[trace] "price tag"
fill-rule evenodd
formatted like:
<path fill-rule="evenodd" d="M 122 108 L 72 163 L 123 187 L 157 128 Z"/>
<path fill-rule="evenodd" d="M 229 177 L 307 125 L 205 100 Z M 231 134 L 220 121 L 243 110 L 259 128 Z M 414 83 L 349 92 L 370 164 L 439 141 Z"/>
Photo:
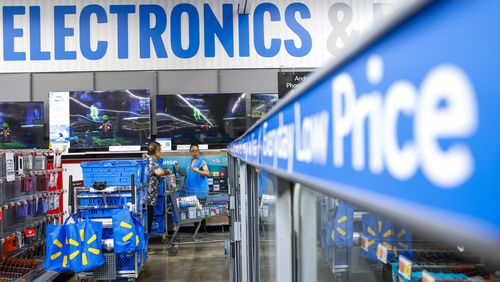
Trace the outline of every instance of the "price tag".
<path fill-rule="evenodd" d="M 387 247 L 385 247 L 381 242 L 377 247 L 377 253 L 376 251 L 377 257 L 378 259 L 385 264 L 387 264 L 388 251 Z"/>
<path fill-rule="evenodd" d="M 411 280 L 412 266 L 412 262 L 404 256 L 400 255 L 399 258 L 399 266 L 398 273 L 408 280 Z"/>
<path fill-rule="evenodd" d="M 53 159 L 53 163 L 54 169 L 60 168 L 61 164 L 61 153 L 57 152 L 56 152 Z"/>
<path fill-rule="evenodd" d="M 188 151 L 190 149 L 190 145 L 177 145 L 176 149 L 179 150 L 184 150 Z"/>
<path fill-rule="evenodd" d="M 128 145 L 126 146 L 109 146 L 109 151 L 112 152 L 130 152 L 135 151 L 139 152 L 141 150 L 141 146 L 140 145 L 138 146 Z"/>
<path fill-rule="evenodd" d="M 9 152 L 5 154 L 6 162 L 6 180 L 7 182 L 11 182 L 15 181 L 15 167 L 14 154 L 11 152 Z"/>
<path fill-rule="evenodd" d="M 172 142 L 170 138 L 157 138 L 156 140 L 161 146 L 162 152 L 172 151 Z"/>
<path fill-rule="evenodd" d="M 18 173 L 19 175 L 23 175 L 24 173 L 24 159 L 23 155 L 18 155 Z"/>
<path fill-rule="evenodd" d="M 365 235 L 361 235 L 360 238 L 360 243 L 361 249 L 362 249 L 368 252 L 369 244 L 368 245 L 369 240 L 368 239 Z"/>
<path fill-rule="evenodd" d="M 422 273 L 422 282 L 434 282 L 436 281 L 434 277 L 433 278 L 432 274 L 424 270 Z"/>

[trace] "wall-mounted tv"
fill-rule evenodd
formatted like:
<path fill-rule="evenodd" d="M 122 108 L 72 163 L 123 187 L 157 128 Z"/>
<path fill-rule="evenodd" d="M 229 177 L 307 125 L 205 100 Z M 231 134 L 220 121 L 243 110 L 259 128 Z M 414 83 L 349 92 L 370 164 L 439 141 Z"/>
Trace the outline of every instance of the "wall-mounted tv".
<path fill-rule="evenodd" d="M 157 138 L 170 138 L 175 149 L 175 145 L 185 145 L 194 143 L 203 144 L 208 144 L 210 148 L 223 148 L 230 142 L 244 133 L 246 129 L 246 95 L 243 93 L 237 93 L 229 94 L 226 93 L 222 94 L 196 94 L 158 95 L 156 100 L 157 134 Z"/>
<path fill-rule="evenodd" d="M 277 93 L 252 93 L 250 96 L 250 113 L 251 111 L 249 122 L 249 127 L 253 125 L 259 119 L 265 115 L 270 109 L 276 105 L 279 100 Z"/>
<path fill-rule="evenodd" d="M 2 127 L 0 137 L 0 149 L 27 149 L 36 148 L 43 149 L 47 147 L 45 140 L 44 117 L 44 106 L 43 102 L 0 102 L 0 124 Z"/>
<path fill-rule="evenodd" d="M 149 90 L 141 89 L 134 89 L 130 90 L 52 92 L 49 96 L 50 120 L 50 140 L 52 144 L 64 144 L 68 146 L 70 151 L 97 150 L 105 150 L 113 146 L 127 146 L 136 145 L 145 146 L 150 136 L 151 129 L 150 116 L 150 95 Z"/>
<path fill-rule="evenodd" d="M 279 100 L 278 95 L 277 93 L 254 93 L 250 95 L 251 105 L 251 116 L 253 119 L 257 119 L 263 117 L 270 109 L 276 105 Z"/>

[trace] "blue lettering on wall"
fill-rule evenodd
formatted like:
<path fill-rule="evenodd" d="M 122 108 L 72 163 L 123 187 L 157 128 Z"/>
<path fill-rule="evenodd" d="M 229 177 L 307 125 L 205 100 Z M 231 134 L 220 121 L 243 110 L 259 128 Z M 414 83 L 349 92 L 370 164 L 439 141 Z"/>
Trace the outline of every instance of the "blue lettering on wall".
<path fill-rule="evenodd" d="M 4 59 L 6 61 L 14 61 L 25 60 L 26 56 L 25 52 L 15 52 L 14 39 L 17 37 L 23 37 L 23 30 L 19 28 L 14 28 L 14 15 L 25 15 L 25 6 L 4 6 L 3 9 L 3 37 Z"/>
<path fill-rule="evenodd" d="M 67 28 L 65 25 L 65 15 L 76 14 L 76 6 L 54 6 L 54 43 L 55 41 L 54 50 L 54 56 L 56 60 L 72 60 L 76 59 L 76 51 L 66 51 L 65 41 L 66 37 L 70 37 L 74 36 L 74 28 Z"/>
<path fill-rule="evenodd" d="M 140 58 L 151 58 L 150 45 L 151 41 L 152 42 L 158 58 L 167 58 L 167 54 L 164 43 L 161 36 L 166 31 L 167 17 L 165 11 L 161 6 L 157 5 L 140 5 L 139 9 L 140 31 Z M 150 18 L 151 14 L 155 16 L 156 22 L 155 26 L 151 28 L 151 22 Z"/>
<path fill-rule="evenodd" d="M 223 16 L 222 25 L 218 21 L 209 4 L 204 4 L 204 28 L 205 50 L 205 57 L 215 57 L 215 35 L 218 38 L 225 50 L 229 57 L 233 57 L 234 55 L 233 21 L 233 4 L 223 4 L 222 7 L 223 8 L 222 12 Z"/>
<path fill-rule="evenodd" d="M 40 15 L 40 6 L 30 6 L 29 12 L 30 16 L 30 60 L 50 60 L 50 52 L 46 51 L 41 51 L 41 33 L 40 20 L 41 22 Z"/>
<path fill-rule="evenodd" d="M 270 3 L 261 3 L 255 8 L 254 13 L 254 42 L 255 48 L 258 54 L 264 57 L 274 57 L 279 53 L 281 44 L 281 40 L 275 38 L 271 39 L 271 43 L 269 48 L 266 48 L 265 44 L 264 23 L 264 17 L 265 13 L 269 13 L 271 22 L 280 21 L 281 17 L 280 16 L 279 10 L 274 4 Z"/>
<path fill-rule="evenodd" d="M 184 4 L 179 4 L 174 7 L 171 14 L 171 36 L 172 50 L 177 57 L 185 59 L 194 57 L 199 49 L 200 34 L 199 29 L 199 14 L 196 8 L 191 4 L 182 3 Z M 188 17 L 189 27 L 189 45 L 187 49 L 183 49 L 182 45 L 181 22 L 181 18 L 183 13 L 187 13 Z"/>
<path fill-rule="evenodd" d="M 135 10 L 135 5 L 110 5 L 110 14 L 117 14 L 117 37 L 118 59 L 127 59 L 129 56 L 128 49 L 129 51 L 128 32 L 129 34 L 128 23 L 128 15 L 135 13 L 136 9 Z"/>
<path fill-rule="evenodd" d="M 296 45 L 293 39 L 284 40 L 284 45 L 288 53 L 293 56 L 298 57 L 302 57 L 307 55 L 311 51 L 312 45 L 312 40 L 311 36 L 307 30 L 297 21 L 296 17 L 296 13 L 298 13 L 302 19 L 310 19 L 311 15 L 309 10 L 307 6 L 302 3 L 292 3 L 286 8 L 285 13 L 285 20 L 287 25 L 300 39 L 302 43 L 300 47 L 296 47 Z"/>
<path fill-rule="evenodd" d="M 90 60 L 98 60 L 104 57 L 106 53 L 107 49 L 108 43 L 107 41 L 98 41 L 96 51 L 92 50 L 91 46 L 90 25 L 90 19 L 92 14 L 95 14 L 97 19 L 97 23 L 107 23 L 108 20 L 106 12 L 102 6 L 94 4 L 86 6 L 81 12 L 80 19 L 80 46 L 82 54 L 84 57 Z"/>
<path fill-rule="evenodd" d="M 225 52 L 228 58 L 256 56 L 270 58 L 284 52 L 294 57 L 304 57 L 311 53 L 312 47 L 312 36 L 306 28 L 308 21 L 312 16 L 308 6 L 304 3 L 294 2 L 285 7 L 272 2 L 261 2 L 248 14 L 237 14 L 233 3 L 212 4 L 206 0 L 201 11 L 201 6 L 189 3 L 172 4 L 172 9 L 168 15 L 164 4 L 113 4 L 108 6 L 100 4 L 79 5 L 53 5 L 53 19 L 48 18 L 42 5 L 3 6 L 0 26 L 3 30 L 3 61 L 26 61 L 75 60 L 80 57 L 89 60 L 100 60 L 110 55 L 111 48 L 116 48 L 117 59 L 130 59 L 130 41 L 138 45 L 140 59 L 167 58 L 167 43 L 175 58 L 188 59 L 197 56 L 201 58 L 213 58 Z M 291 36 L 283 37 L 271 31 L 286 25 Z M 107 34 L 100 34 L 91 27 L 95 25 L 106 27 Z M 108 27 L 117 33 L 116 39 L 108 38 Z M 44 27 L 54 24 L 53 34 L 44 32 Z M 29 39 L 29 46 L 20 43 L 16 45 L 18 38 Z M 74 40 L 79 40 L 76 50 L 65 45 L 74 46 Z M 115 20 L 110 20 L 110 15 L 116 15 Z M 167 19 L 171 26 L 167 30 Z M 18 16 L 26 16 L 24 21 Z M 51 42 L 52 48 L 45 44 Z M 79 34 L 75 37 L 75 29 Z"/>
<path fill-rule="evenodd" d="M 249 57 L 250 52 L 249 51 L 249 15 L 247 14 L 238 14 L 238 24 L 239 46 L 239 56 L 242 57 Z"/>

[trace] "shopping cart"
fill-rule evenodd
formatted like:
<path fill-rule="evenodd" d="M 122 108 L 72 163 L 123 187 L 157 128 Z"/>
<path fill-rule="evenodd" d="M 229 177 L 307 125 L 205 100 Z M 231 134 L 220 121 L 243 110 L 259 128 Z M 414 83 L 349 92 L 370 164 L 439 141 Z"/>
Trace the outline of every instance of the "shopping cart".
<path fill-rule="evenodd" d="M 165 180 L 165 186 L 168 190 L 168 196 L 170 199 L 172 212 L 174 219 L 174 232 L 170 239 L 171 247 L 169 250 L 169 256 L 176 256 L 180 245 L 199 244 L 225 242 L 225 240 L 207 239 L 198 239 L 197 236 L 203 220 L 210 218 L 224 217 L 227 216 L 227 212 L 220 214 L 211 214 L 203 213 L 203 209 L 197 211 L 194 217 L 193 214 L 187 215 L 185 210 L 181 209 L 178 204 L 178 199 L 181 198 L 190 196 L 185 187 L 183 178 L 178 178 L 175 183 L 175 188 L 171 181 Z M 179 231 L 182 226 L 192 226 L 195 225 L 195 230 L 191 242 L 180 242 L 177 237 Z"/>

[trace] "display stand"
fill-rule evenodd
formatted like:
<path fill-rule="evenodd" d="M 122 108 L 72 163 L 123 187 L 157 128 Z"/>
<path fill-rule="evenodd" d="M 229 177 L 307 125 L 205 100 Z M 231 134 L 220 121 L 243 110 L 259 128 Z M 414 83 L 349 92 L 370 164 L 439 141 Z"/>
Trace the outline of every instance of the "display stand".
<path fill-rule="evenodd" d="M 41 266 L 45 253 L 45 231 L 48 224 L 58 224 L 62 218 L 61 197 L 64 192 L 58 184 L 58 178 L 60 171 L 57 164 L 49 164 L 49 157 L 52 152 L 47 150 L 0 150 L 0 248 L 2 255 L 0 263 L 0 281 L 31 281 L 44 273 Z"/>
<path fill-rule="evenodd" d="M 145 190 L 142 186 L 136 186 L 135 175 L 131 174 L 130 186 L 109 186 L 102 190 L 98 190 L 91 187 L 71 187 L 72 195 L 72 203 L 73 211 L 81 218 L 89 218 L 94 221 L 99 221 L 103 223 L 103 234 L 102 238 L 103 242 L 113 238 L 111 214 L 112 210 L 120 208 L 119 203 L 123 197 L 131 204 L 132 212 L 136 214 L 141 220 L 143 225 L 146 225 L 147 213 L 145 199 Z M 106 260 L 105 264 L 91 272 L 78 273 L 77 276 L 78 281 L 127 279 L 134 282 L 139 276 L 147 259 L 147 246 L 144 251 L 136 252 L 132 256 L 122 255 L 116 255 L 112 250 L 104 251 L 103 254 Z M 71 178 L 69 183 L 73 183 Z"/>

